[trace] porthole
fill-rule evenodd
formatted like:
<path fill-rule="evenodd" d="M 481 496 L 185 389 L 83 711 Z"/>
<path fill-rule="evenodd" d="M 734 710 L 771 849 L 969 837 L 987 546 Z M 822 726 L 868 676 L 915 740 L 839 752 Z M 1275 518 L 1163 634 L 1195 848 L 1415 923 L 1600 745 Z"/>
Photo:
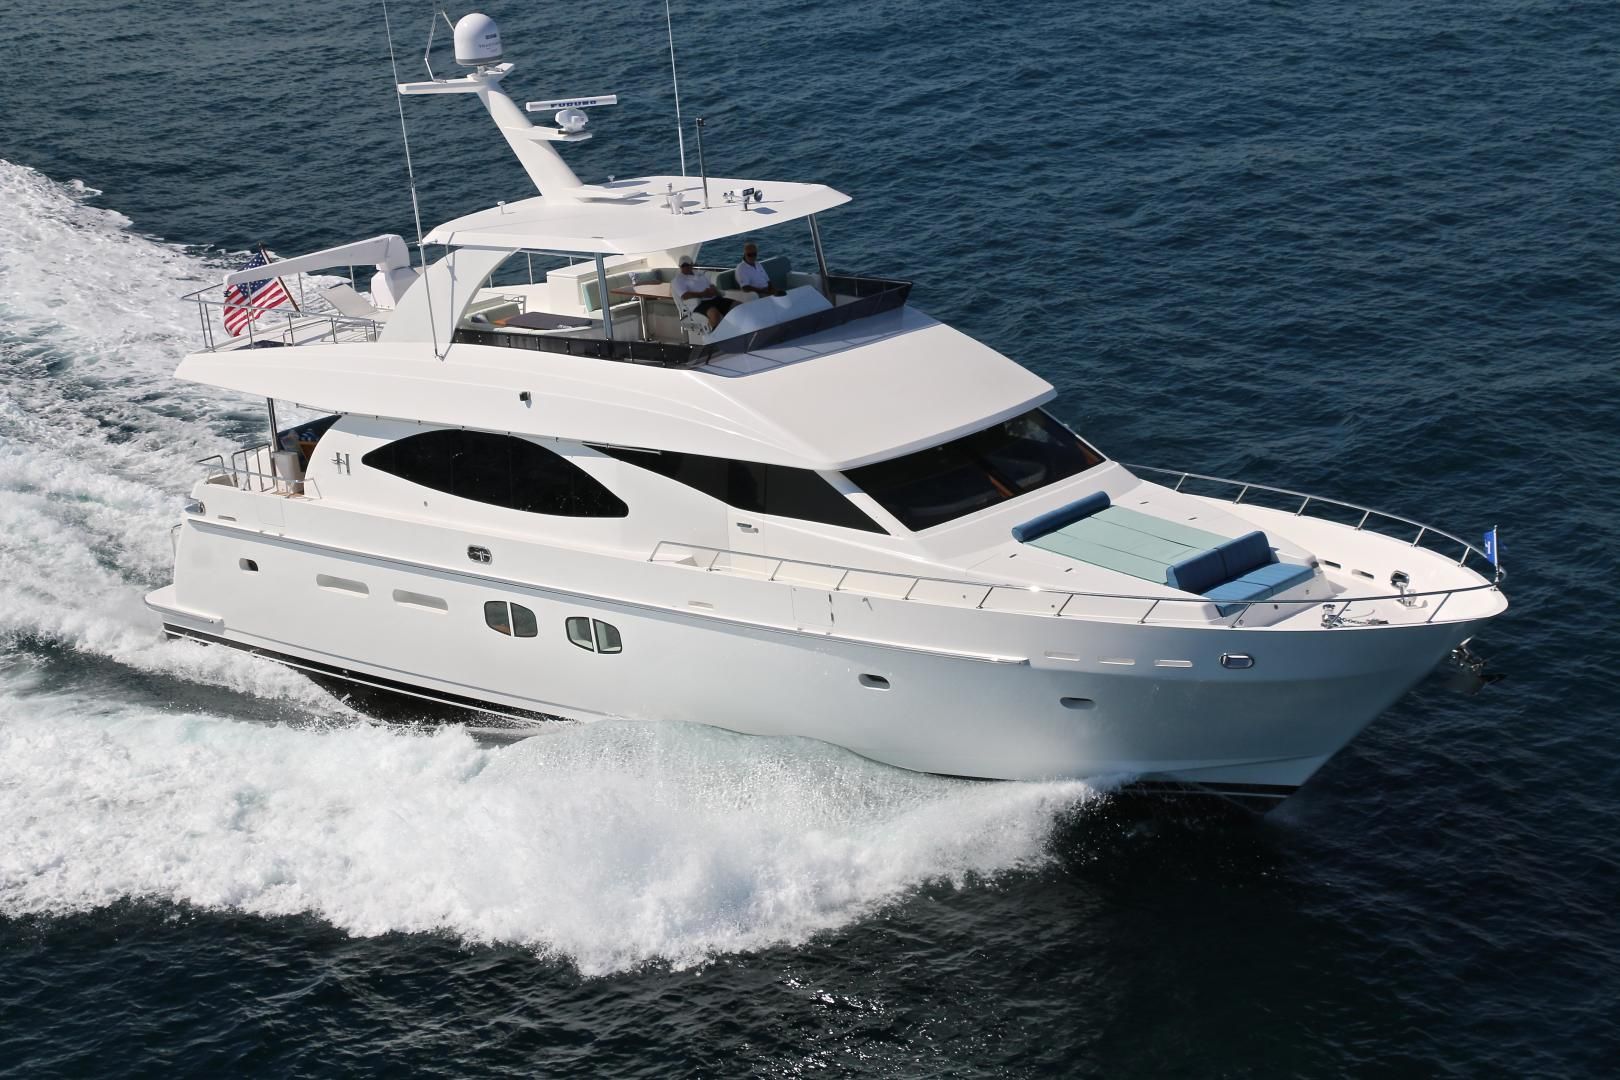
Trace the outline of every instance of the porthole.
<path fill-rule="evenodd" d="M 242 557 L 239 561 L 239 567 L 242 571 L 249 572 L 258 572 L 259 566 L 255 560 Z"/>
<path fill-rule="evenodd" d="M 595 651 L 595 647 L 591 632 L 589 619 L 581 617 L 568 617 L 565 624 L 568 640 L 574 645 L 588 651 Z"/>
<path fill-rule="evenodd" d="M 533 611 L 521 605 L 504 601 L 489 601 L 484 604 L 484 611 L 486 623 L 490 628 L 505 635 L 521 638 L 532 638 L 538 635 L 538 623 Z"/>
<path fill-rule="evenodd" d="M 486 623 L 490 628 L 502 634 L 510 636 L 512 632 L 508 603 L 504 601 L 489 601 L 484 604 L 484 611 Z"/>
<path fill-rule="evenodd" d="M 623 651 L 622 637 L 616 627 L 604 621 L 575 616 L 565 619 L 566 635 L 571 644 L 588 651 L 610 654 L 617 654 Z"/>
<path fill-rule="evenodd" d="M 864 687 L 880 690 L 888 690 L 890 687 L 890 681 L 885 677 L 873 674 L 861 674 L 858 679 L 859 683 Z"/>
<path fill-rule="evenodd" d="M 1095 708 L 1095 700 L 1081 697 L 1061 697 L 1060 704 L 1066 709 L 1083 711 Z"/>

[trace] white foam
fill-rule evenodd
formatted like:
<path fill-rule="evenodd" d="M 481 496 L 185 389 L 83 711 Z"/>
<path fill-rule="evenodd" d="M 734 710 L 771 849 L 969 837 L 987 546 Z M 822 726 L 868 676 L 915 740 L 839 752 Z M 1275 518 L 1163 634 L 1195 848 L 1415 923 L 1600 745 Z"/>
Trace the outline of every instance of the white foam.
<path fill-rule="evenodd" d="M 18 691 L 0 697 L 0 914 L 83 911 L 129 896 L 273 915 L 312 913 L 353 934 L 448 931 L 470 942 L 515 942 L 598 975 L 656 960 L 689 967 L 724 952 L 799 942 L 862 917 L 929 881 L 961 882 L 1039 865 L 1053 824 L 1094 792 L 1081 783 L 979 784 L 901 773 L 808 741 L 752 739 L 702 727 L 615 722 L 561 727 L 512 745 L 482 748 L 460 728 L 419 736 L 358 723 L 319 731 L 105 706 L 86 716 L 85 703 Z"/>
<path fill-rule="evenodd" d="M 162 641 L 159 624 L 140 601 L 143 594 L 168 580 L 171 556 L 169 528 L 178 519 L 180 499 L 196 477 L 189 463 L 234 444 L 249 414 L 241 397 L 172 380 L 173 367 L 194 344 L 196 313 L 175 297 L 217 278 L 219 269 L 175 246 L 135 234 L 124 216 L 88 204 L 95 192 L 78 183 L 57 184 L 31 169 L 0 160 L 0 642 L 32 637 L 101 655 L 144 670 L 168 672 L 240 690 L 327 706 L 330 700 L 300 677 L 252 658 Z"/>

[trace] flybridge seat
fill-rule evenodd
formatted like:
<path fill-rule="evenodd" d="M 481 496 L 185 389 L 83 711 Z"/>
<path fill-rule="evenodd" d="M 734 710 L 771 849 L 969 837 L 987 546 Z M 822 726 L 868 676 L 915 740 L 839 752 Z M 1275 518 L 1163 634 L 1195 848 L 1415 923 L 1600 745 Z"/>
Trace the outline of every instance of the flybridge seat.
<path fill-rule="evenodd" d="M 1222 617 L 1242 609 L 1244 605 L 1270 598 L 1310 578 L 1314 573 L 1312 567 L 1278 561 L 1264 533 L 1256 530 L 1233 539 L 1111 504 L 1107 494 L 1098 492 L 1012 528 L 1017 541 L 1201 596 L 1214 602 Z"/>
<path fill-rule="evenodd" d="M 608 290 L 629 289 L 638 280 L 643 284 L 654 282 L 669 284 L 677 273 L 674 269 L 661 268 L 652 270 L 627 271 L 610 275 L 607 280 Z M 739 289 L 734 269 L 717 270 L 705 268 L 716 288 L 724 295 L 743 301 L 754 299 L 756 295 Z M 772 287 L 783 293 L 787 290 L 791 267 L 790 259 L 784 255 L 760 261 L 760 265 L 767 271 Z M 598 281 L 593 277 L 581 280 L 580 289 L 584 311 L 597 312 L 601 306 Z M 615 303 L 634 304 L 635 300 L 622 300 Z"/>

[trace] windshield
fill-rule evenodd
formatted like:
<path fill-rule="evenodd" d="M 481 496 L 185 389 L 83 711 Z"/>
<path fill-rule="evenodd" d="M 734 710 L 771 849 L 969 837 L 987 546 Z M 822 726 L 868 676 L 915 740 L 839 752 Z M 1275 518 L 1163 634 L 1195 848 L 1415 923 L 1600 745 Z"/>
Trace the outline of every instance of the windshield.
<path fill-rule="evenodd" d="M 846 476 L 909 528 L 918 532 L 1070 477 L 1103 462 L 1103 456 L 1038 408 L 965 437 L 909 455 L 848 470 Z"/>

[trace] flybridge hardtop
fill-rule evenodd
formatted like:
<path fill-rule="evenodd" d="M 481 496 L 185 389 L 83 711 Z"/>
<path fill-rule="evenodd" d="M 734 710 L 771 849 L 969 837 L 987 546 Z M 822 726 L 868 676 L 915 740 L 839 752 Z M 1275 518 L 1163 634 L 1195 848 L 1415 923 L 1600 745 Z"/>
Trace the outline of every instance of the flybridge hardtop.
<path fill-rule="evenodd" d="M 766 192 L 745 209 L 739 201 L 712 200 L 707 208 L 702 204 L 700 180 L 683 176 L 654 176 L 614 181 L 591 192 L 612 193 L 606 200 L 592 193 L 580 201 L 562 201 L 540 196 L 472 213 L 438 226 L 425 237 L 425 243 L 502 250 L 534 249 L 608 255 L 692 251 L 707 242 L 796 221 L 849 202 L 849 196 L 822 185 L 709 178 L 707 183 L 717 193 L 750 189 Z"/>

